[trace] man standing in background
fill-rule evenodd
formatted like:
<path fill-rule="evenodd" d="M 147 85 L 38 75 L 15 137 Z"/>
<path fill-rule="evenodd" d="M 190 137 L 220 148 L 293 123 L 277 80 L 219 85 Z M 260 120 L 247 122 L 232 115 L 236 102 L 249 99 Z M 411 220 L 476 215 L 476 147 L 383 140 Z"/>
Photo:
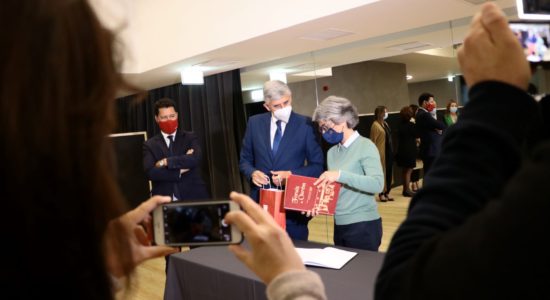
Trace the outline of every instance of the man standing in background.
<path fill-rule="evenodd" d="M 154 136 L 145 142 L 143 148 L 143 162 L 145 171 L 148 179 L 152 181 L 152 195 L 158 195 L 171 196 L 173 201 L 182 200 L 188 200 L 209 199 L 209 194 L 200 173 L 201 153 L 198 140 L 194 133 L 178 130 L 178 114 L 175 107 L 175 102 L 168 98 L 162 98 L 155 103 L 155 120 L 160 127 L 161 133 Z"/>
<path fill-rule="evenodd" d="M 423 162 L 424 176 L 428 172 L 436 156 L 439 154 L 443 129 L 446 127 L 444 123 L 435 119 L 432 114 L 436 108 L 435 100 L 433 95 L 429 93 L 422 93 L 418 99 L 419 108 L 416 114 L 416 121 L 417 131 L 420 137 L 419 155 Z"/>
<path fill-rule="evenodd" d="M 267 81 L 264 85 L 264 106 L 268 112 L 250 117 L 248 121 L 240 157 L 240 170 L 251 182 L 251 196 L 255 201 L 259 201 L 259 189 L 264 185 L 274 184 L 283 187 L 290 174 L 317 177 L 323 172 L 324 157 L 310 118 L 293 112 L 291 107 L 292 97 L 289 87 L 281 81 Z M 307 240 L 309 231 L 307 225 L 310 218 L 296 211 L 286 211 L 286 229 L 291 239 Z"/>

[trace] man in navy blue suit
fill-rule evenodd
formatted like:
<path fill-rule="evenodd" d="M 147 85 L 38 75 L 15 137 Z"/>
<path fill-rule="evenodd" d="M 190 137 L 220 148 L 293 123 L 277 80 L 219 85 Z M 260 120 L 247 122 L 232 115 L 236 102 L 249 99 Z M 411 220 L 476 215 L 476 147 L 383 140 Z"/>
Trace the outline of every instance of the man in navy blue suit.
<path fill-rule="evenodd" d="M 434 118 L 436 108 L 436 104 L 433 95 L 429 93 L 422 93 L 418 100 L 419 108 L 415 117 L 417 129 L 420 139 L 419 155 L 423 162 L 423 166 L 424 176 L 428 172 L 435 158 L 440 152 L 442 136 L 442 131 L 447 127 L 444 123 Z"/>
<path fill-rule="evenodd" d="M 310 118 L 293 112 L 291 107 L 292 97 L 289 87 L 283 82 L 277 80 L 265 82 L 264 87 L 264 107 L 269 111 L 249 118 L 240 156 L 240 170 L 251 182 L 251 196 L 255 201 L 259 201 L 259 188 L 272 183 L 279 186 L 284 186 L 286 180 L 290 174 L 317 177 L 322 173 L 324 164 L 324 157 L 316 134 Z M 286 228 L 289 235 L 292 239 L 307 240 L 309 231 L 307 226 L 309 218 L 297 211 L 286 211 Z"/>
<path fill-rule="evenodd" d="M 201 152 L 198 140 L 194 133 L 178 130 L 178 114 L 175 108 L 175 102 L 168 98 L 159 99 L 155 104 L 155 120 L 160 127 L 161 133 L 154 136 L 145 142 L 143 148 L 143 162 L 145 171 L 148 179 L 152 181 L 152 195 L 158 195 L 171 196 L 174 201 L 181 200 L 188 200 L 209 199 L 209 194 L 200 173 Z"/>

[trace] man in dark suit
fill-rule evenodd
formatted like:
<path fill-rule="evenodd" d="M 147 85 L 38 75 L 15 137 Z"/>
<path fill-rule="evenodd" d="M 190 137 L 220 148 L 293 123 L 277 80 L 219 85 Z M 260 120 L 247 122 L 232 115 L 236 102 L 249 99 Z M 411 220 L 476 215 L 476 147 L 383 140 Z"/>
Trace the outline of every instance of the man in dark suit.
<path fill-rule="evenodd" d="M 421 140 L 419 150 L 419 154 L 423 162 L 423 166 L 424 174 L 427 174 L 435 158 L 440 152 L 442 132 L 446 127 L 444 123 L 435 119 L 433 116 L 436 108 L 435 100 L 433 95 L 429 93 L 422 93 L 418 99 L 419 108 L 416 115 L 416 121 L 417 131 Z"/>
<path fill-rule="evenodd" d="M 324 157 L 310 118 L 294 113 L 291 106 L 292 101 L 291 92 L 287 85 L 280 81 L 269 81 L 264 84 L 264 107 L 269 111 L 249 118 L 240 156 L 240 171 L 252 182 L 251 189 L 251 196 L 255 201 L 259 201 L 259 188 L 272 183 L 283 187 L 289 174 L 317 177 L 322 173 L 324 164 Z M 307 226 L 309 218 L 299 212 L 293 211 L 286 211 L 286 229 L 292 239 L 307 240 L 309 232 Z"/>
<path fill-rule="evenodd" d="M 182 130 L 178 130 L 178 114 L 175 108 L 175 102 L 168 98 L 159 99 L 155 104 L 155 120 L 160 127 L 161 133 L 154 136 L 145 142 L 143 148 L 143 157 L 144 168 L 148 179 L 152 181 L 152 195 L 158 195 L 171 196 L 174 201 L 181 200 L 188 200 L 209 199 L 209 194 L 200 173 L 201 152 L 197 138 L 192 132 L 187 132 Z"/>

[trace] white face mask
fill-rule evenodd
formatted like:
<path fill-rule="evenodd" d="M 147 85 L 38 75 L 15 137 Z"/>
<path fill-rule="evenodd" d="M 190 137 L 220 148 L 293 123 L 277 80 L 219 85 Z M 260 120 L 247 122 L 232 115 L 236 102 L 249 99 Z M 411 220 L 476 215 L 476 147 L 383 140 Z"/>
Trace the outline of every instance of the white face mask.
<path fill-rule="evenodd" d="M 450 107 L 450 112 L 452 113 L 456 113 L 458 108 L 456 107 Z"/>
<path fill-rule="evenodd" d="M 388 113 L 386 112 L 383 118 L 385 121 L 388 117 Z"/>
<path fill-rule="evenodd" d="M 292 109 L 292 108 L 290 105 L 283 108 L 276 110 L 272 112 L 274 117 L 278 120 L 282 121 L 283 122 L 288 123 Z"/>

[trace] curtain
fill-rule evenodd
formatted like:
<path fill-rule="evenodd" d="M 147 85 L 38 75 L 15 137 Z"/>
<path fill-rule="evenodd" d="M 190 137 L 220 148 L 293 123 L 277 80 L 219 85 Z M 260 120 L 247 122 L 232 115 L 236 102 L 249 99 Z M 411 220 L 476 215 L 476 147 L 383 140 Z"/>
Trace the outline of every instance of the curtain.
<path fill-rule="evenodd" d="M 205 77 L 204 85 L 185 86 L 179 83 L 172 85 L 151 90 L 144 99 L 137 101 L 135 96 L 129 96 L 117 99 L 116 102 L 118 121 L 116 132 L 123 132 L 146 131 L 148 138 L 161 133 L 154 119 L 154 102 L 160 98 L 167 97 L 175 101 L 179 115 L 179 128 L 196 133 L 202 147 L 203 155 L 201 169 L 203 178 L 208 186 L 212 198 L 217 199 L 227 198 L 230 191 L 244 192 L 243 180 L 238 167 L 240 149 L 246 125 L 239 70 L 235 70 Z"/>

